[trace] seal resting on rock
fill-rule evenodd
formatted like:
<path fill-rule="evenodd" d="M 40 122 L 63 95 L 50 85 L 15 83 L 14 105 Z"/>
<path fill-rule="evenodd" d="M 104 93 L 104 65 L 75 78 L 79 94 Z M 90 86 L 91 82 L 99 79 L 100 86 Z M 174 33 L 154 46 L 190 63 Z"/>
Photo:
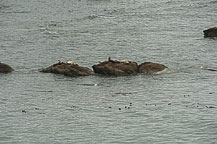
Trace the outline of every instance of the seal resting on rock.
<path fill-rule="evenodd" d="M 108 61 L 104 61 L 99 63 L 100 64 L 93 65 L 92 67 L 95 73 L 104 75 L 113 76 L 123 76 L 137 74 L 138 72 L 138 66 L 136 62 L 132 62 L 128 60 L 121 61 L 117 60 L 111 60 L 110 56 L 108 59 Z"/>
<path fill-rule="evenodd" d="M 76 65 L 76 63 L 72 61 L 67 61 L 67 64 Z"/>
<path fill-rule="evenodd" d="M 8 73 L 13 71 L 15 70 L 8 65 L 0 62 L 0 73 Z"/>
<path fill-rule="evenodd" d="M 80 76 L 86 76 L 94 74 L 94 72 L 90 69 L 86 67 L 79 66 L 77 63 L 76 65 L 73 61 L 73 65 L 71 62 L 67 63 L 61 62 L 57 62 L 59 63 L 53 64 L 53 65 L 46 68 L 43 68 L 39 70 L 40 72 L 51 73 L 60 74 L 64 74 L 64 75 L 73 77 Z"/>
<path fill-rule="evenodd" d="M 145 62 L 141 64 L 140 64 L 138 68 L 139 73 L 142 73 L 149 74 L 157 72 L 162 71 L 168 68 L 168 67 L 165 66 L 161 64 L 150 62 Z"/>
<path fill-rule="evenodd" d="M 217 27 L 214 27 L 210 28 L 206 30 L 203 31 L 204 35 L 204 37 L 217 37 Z"/>

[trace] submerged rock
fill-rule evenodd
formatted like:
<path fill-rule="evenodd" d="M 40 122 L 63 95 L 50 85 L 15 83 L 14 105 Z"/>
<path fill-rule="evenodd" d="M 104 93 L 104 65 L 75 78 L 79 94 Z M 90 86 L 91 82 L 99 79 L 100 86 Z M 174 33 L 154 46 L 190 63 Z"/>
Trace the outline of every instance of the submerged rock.
<path fill-rule="evenodd" d="M 0 5 L 0 9 L 4 8 L 8 8 L 10 6 Z"/>
<path fill-rule="evenodd" d="M 92 67 L 95 73 L 104 75 L 113 76 L 123 76 L 137 74 L 138 72 L 138 66 L 136 62 L 132 62 L 127 60 L 120 61 L 116 60 L 111 60 L 109 57 L 108 61 L 104 61 L 99 63 L 100 64 L 93 65 Z"/>
<path fill-rule="evenodd" d="M 0 73 L 8 73 L 13 71 L 15 70 L 8 65 L 0 62 Z"/>
<path fill-rule="evenodd" d="M 138 68 L 139 73 L 142 73 L 149 74 L 162 71 L 168 68 L 168 67 L 165 66 L 161 64 L 150 62 L 145 62 L 141 64 L 140 64 Z"/>
<path fill-rule="evenodd" d="M 202 70 L 215 71 L 217 71 L 217 69 L 211 68 L 200 67 L 201 71 Z"/>
<path fill-rule="evenodd" d="M 210 28 L 206 30 L 202 31 L 204 32 L 204 37 L 217 37 L 217 27 L 214 27 Z"/>
<path fill-rule="evenodd" d="M 59 62 L 53 65 L 46 68 L 40 69 L 40 72 L 51 73 L 60 74 L 64 74 L 64 75 L 73 77 L 80 76 L 88 76 L 94 74 L 94 72 L 90 69 L 86 67 L 78 66 L 80 65 L 76 64 L 75 63 L 70 61 L 70 62 L 65 63 L 63 62 Z"/>

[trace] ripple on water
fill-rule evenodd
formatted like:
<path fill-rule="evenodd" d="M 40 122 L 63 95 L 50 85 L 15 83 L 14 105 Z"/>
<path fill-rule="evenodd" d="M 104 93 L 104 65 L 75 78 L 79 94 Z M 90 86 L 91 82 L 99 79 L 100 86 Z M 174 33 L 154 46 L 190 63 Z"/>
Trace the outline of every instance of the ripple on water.
<path fill-rule="evenodd" d="M 0 4 L 1 25 L 0 46 L 1 60 L 15 67 L 15 72 L 8 74 L 0 74 L 0 141 L 4 143 L 98 143 L 210 143 L 216 143 L 216 114 L 217 110 L 216 97 L 216 71 L 201 70 L 200 66 L 214 69 L 216 65 L 216 39 L 203 39 L 203 29 L 215 26 L 216 22 L 213 18 L 216 16 L 216 4 L 215 0 L 201 1 L 173 1 L 169 0 L 159 1 L 146 0 L 122 1 L 94 0 L 68 1 L 49 0 L 45 1 L 33 1 L 29 2 L 21 1 L 5 1 Z M 59 60 L 72 60 L 82 65 L 89 67 L 100 61 L 109 57 L 116 59 L 128 59 L 139 62 L 150 61 L 164 64 L 170 68 L 162 72 L 150 75 L 142 75 L 119 77 L 90 76 L 73 78 L 60 75 L 39 73 L 38 69 L 46 67 Z"/>

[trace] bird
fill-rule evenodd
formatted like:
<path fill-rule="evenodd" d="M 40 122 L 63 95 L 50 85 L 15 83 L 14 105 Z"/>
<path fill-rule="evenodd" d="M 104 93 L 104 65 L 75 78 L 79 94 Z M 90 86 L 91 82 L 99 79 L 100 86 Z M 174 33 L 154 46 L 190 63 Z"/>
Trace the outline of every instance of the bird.
<path fill-rule="evenodd" d="M 59 59 L 56 63 L 56 64 L 60 64 L 61 62 Z"/>
<path fill-rule="evenodd" d="M 111 57 L 109 57 L 108 60 L 110 62 L 115 63 L 115 61 L 111 60 Z"/>

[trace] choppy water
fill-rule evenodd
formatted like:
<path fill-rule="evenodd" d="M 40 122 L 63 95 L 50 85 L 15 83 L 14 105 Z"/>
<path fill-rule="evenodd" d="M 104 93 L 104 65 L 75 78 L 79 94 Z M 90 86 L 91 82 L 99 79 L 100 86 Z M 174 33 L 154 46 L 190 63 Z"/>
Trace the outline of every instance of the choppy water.
<path fill-rule="evenodd" d="M 123 143 L 172 144 L 177 143 L 213 144 L 217 142 L 217 72 L 203 71 L 198 67 L 216 67 L 217 57 L 217 39 L 204 39 L 202 30 L 217 25 L 217 0 L 174 0 L 127 0 L 49 0 L 45 1 L 39 0 L 0 0 L 0 61 L 11 65 L 16 71 L 9 74 L 0 74 L 0 143 L 4 144 L 8 143 L 24 144 L 33 143 L 37 144 L 42 143 L 69 143 L 90 144 Z M 164 64 L 170 68 L 170 72 L 154 75 L 144 75 L 120 77 L 101 77 L 93 76 L 73 78 L 59 75 L 39 73 L 37 69 L 51 65 L 59 59 L 63 61 L 72 60 L 80 65 L 89 67 L 101 60 L 105 60 L 109 56 L 115 59 L 129 59 L 141 63 L 145 61 L 150 61 Z"/>

